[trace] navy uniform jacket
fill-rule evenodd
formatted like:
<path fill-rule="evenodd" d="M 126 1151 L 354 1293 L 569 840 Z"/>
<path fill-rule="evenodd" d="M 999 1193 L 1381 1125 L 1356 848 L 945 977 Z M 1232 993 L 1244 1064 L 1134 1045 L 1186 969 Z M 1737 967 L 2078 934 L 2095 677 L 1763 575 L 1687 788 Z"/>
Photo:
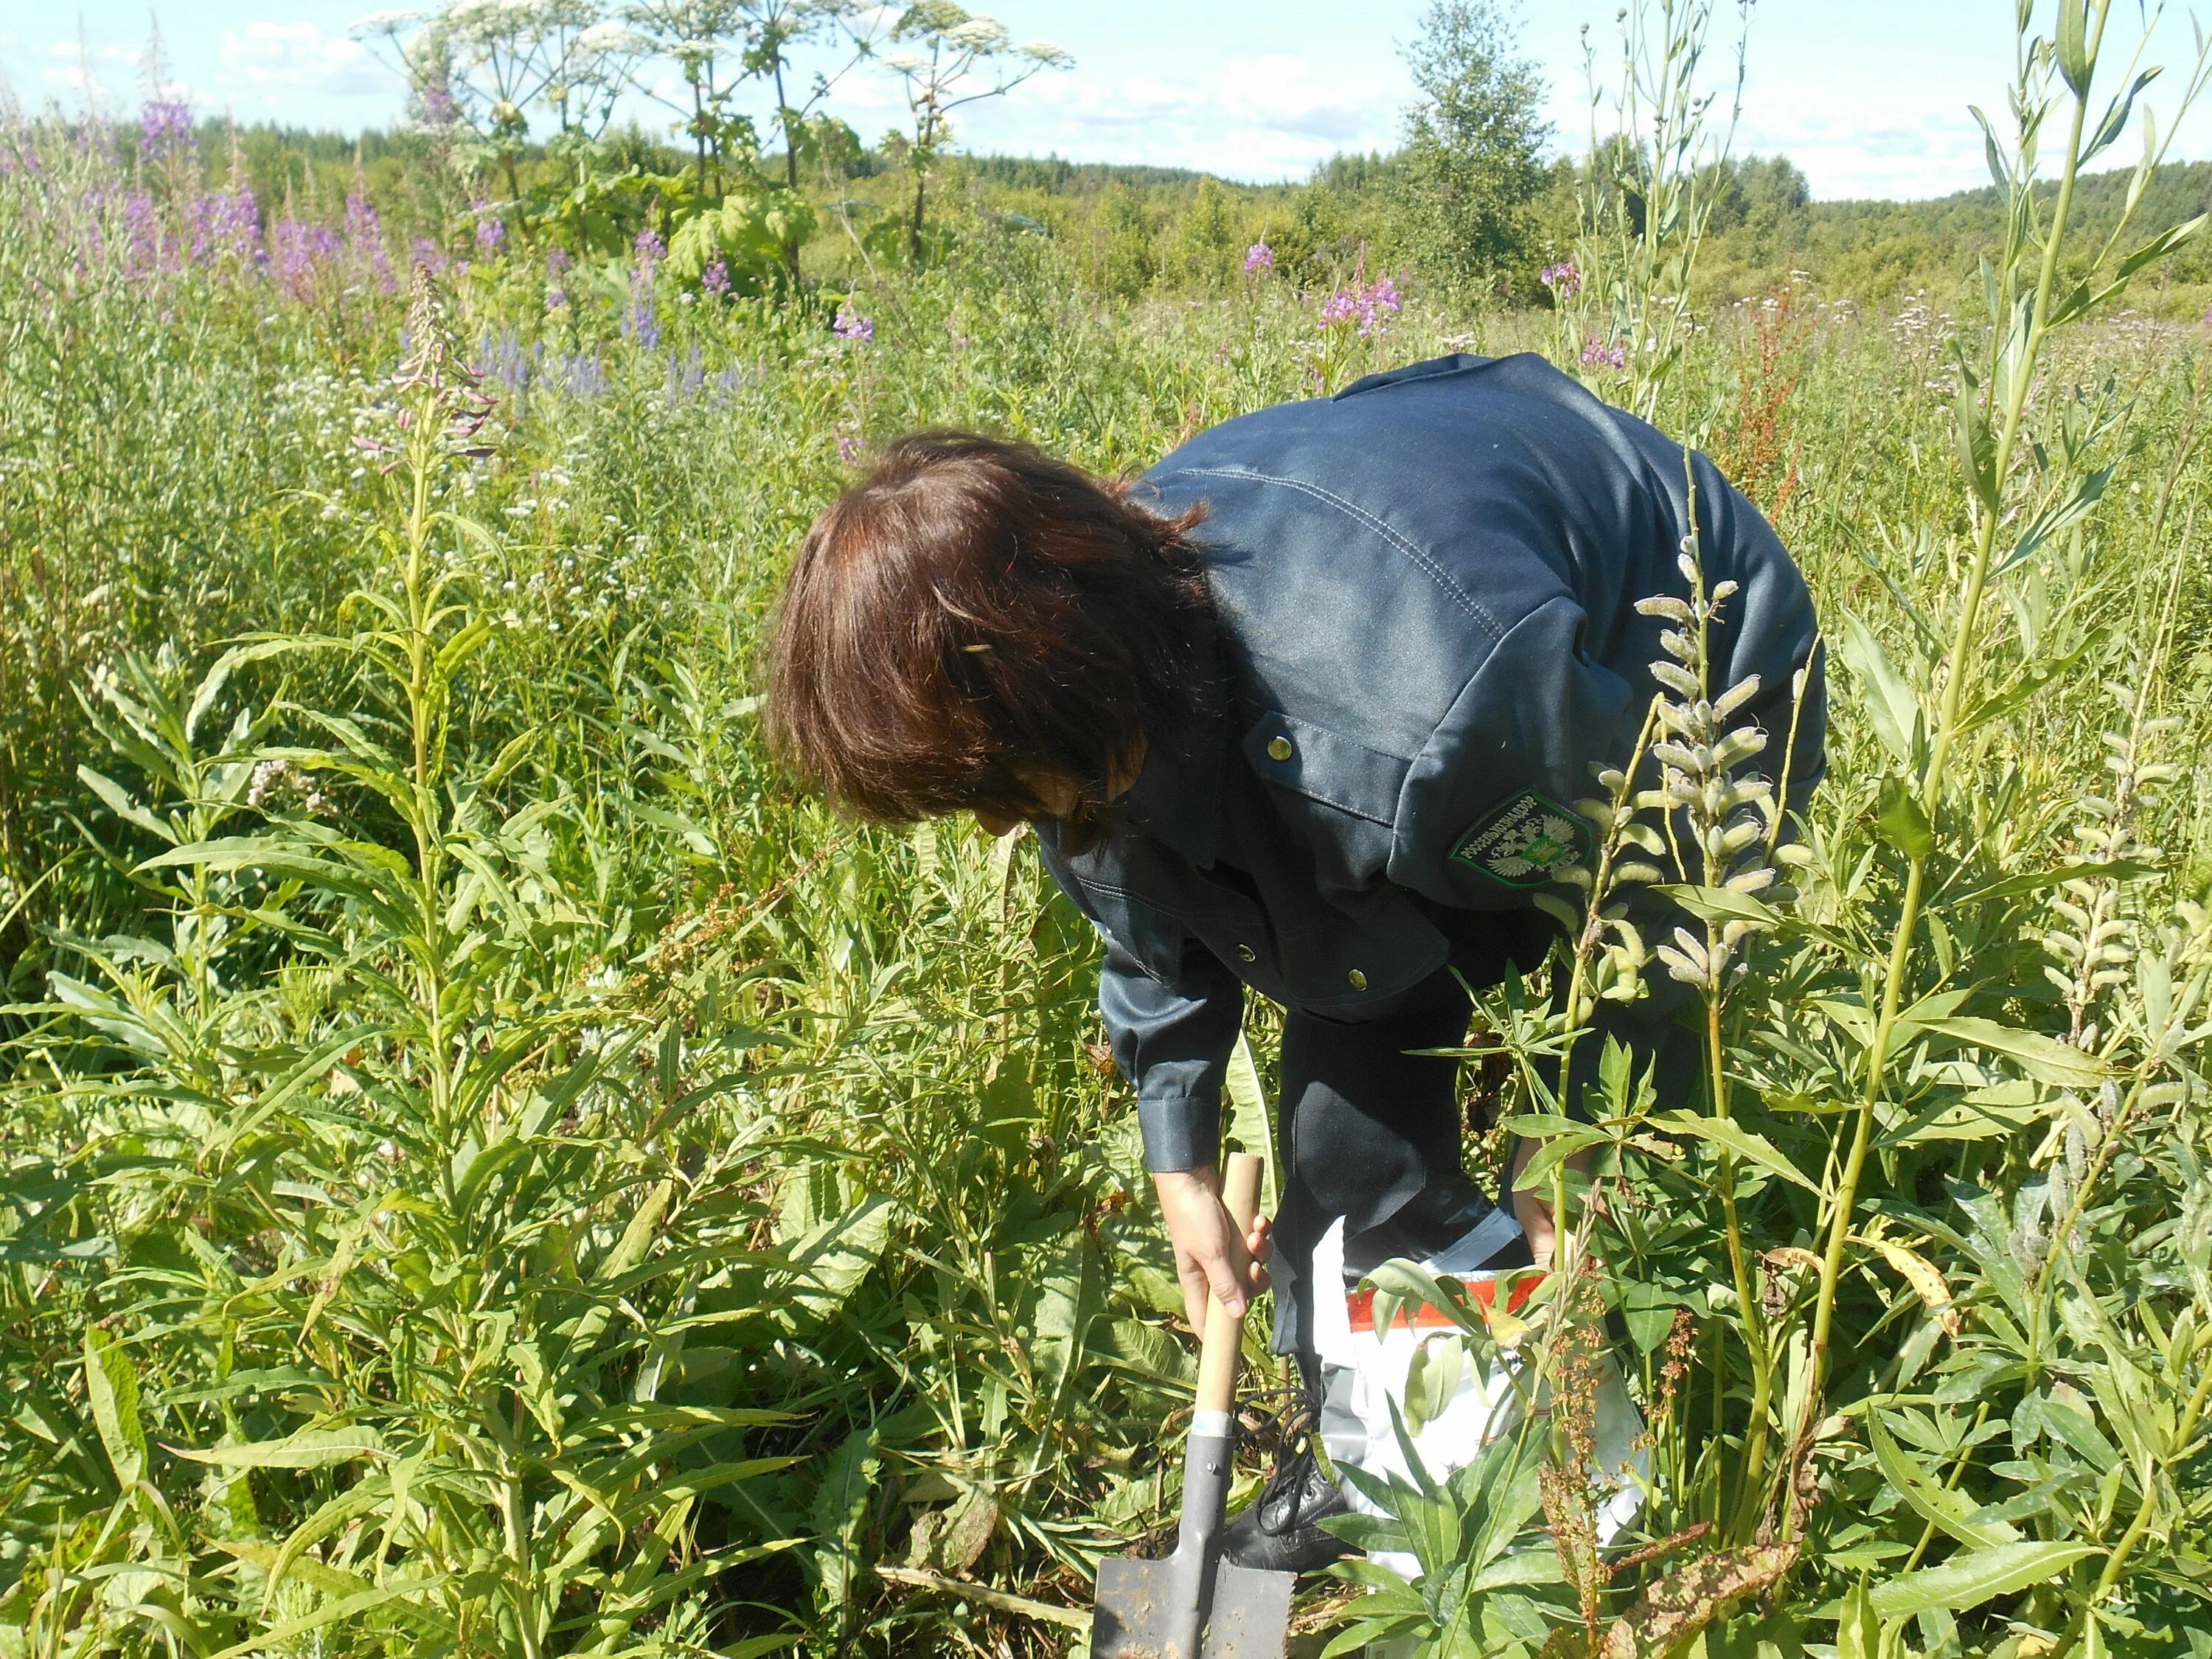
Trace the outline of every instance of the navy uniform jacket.
<path fill-rule="evenodd" d="M 1212 1164 L 1218 1152 L 1220 1089 L 1249 986 L 1289 1007 L 1350 1022 L 1388 1012 L 1472 933 L 1539 942 L 1512 950 L 1523 969 L 1537 966 L 1547 927 L 1532 902 L 1553 869 L 1586 856 L 1591 831 L 1571 806 L 1595 793 L 1593 763 L 1626 761 L 1656 686 L 1648 673 L 1664 623 L 1634 611 L 1639 598 L 1688 592 L 1676 559 L 1688 525 L 1684 449 L 1531 355 L 1494 360 L 1462 354 L 1364 380 L 1334 398 L 1269 407 L 1208 430 L 1164 459 L 1146 477 L 1165 512 L 1207 503 L 1199 538 L 1226 641 L 1227 714 L 1150 749 L 1103 841 L 1070 854 L 1050 823 L 1038 826 L 1046 868 L 1106 938 L 1100 1006 L 1120 1066 L 1136 1088 L 1147 1164 L 1159 1171 Z M 1771 733 L 1765 764 L 1778 777 L 1796 672 L 1815 644 L 1814 612 L 1802 578 L 1761 514 L 1700 455 L 1692 461 L 1706 582 L 1739 582 L 1713 635 L 1717 690 L 1756 672 L 1762 688 L 1741 714 Z M 1800 719 L 1792 798 L 1820 773 L 1826 712 L 1816 673 Z"/>

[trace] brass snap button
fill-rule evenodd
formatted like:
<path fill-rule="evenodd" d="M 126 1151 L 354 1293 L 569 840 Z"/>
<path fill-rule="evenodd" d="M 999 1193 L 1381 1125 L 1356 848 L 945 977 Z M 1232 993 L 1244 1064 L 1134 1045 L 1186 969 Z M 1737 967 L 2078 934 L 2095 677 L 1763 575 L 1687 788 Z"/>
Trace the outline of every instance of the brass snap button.
<path fill-rule="evenodd" d="M 1347 977 L 1351 988 L 1356 991 L 1364 991 L 1367 987 L 1368 981 L 1367 977 L 1362 970 L 1355 968 L 1349 971 Z"/>
<path fill-rule="evenodd" d="M 1270 739 L 1267 746 L 1267 753 L 1271 759 L 1279 762 L 1285 762 L 1292 758 L 1295 751 L 1291 742 L 1285 737 L 1279 735 Z"/>

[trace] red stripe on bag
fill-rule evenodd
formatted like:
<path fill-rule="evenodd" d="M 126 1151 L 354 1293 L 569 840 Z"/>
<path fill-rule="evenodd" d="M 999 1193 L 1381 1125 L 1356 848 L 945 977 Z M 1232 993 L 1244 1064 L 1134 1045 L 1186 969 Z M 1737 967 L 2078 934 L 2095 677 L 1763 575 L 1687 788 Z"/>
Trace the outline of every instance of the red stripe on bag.
<path fill-rule="evenodd" d="M 1458 1322 L 1439 1309 L 1423 1304 L 1401 1305 L 1397 1319 L 1410 1322 L 1414 1329 L 1456 1328 Z M 1346 1297 L 1350 1328 L 1354 1332 L 1372 1332 L 1375 1328 L 1373 1310 L 1375 1291 L 1363 1288 Z M 1507 1296 L 1507 1311 L 1518 1314 L 1546 1275 L 1533 1272 L 1513 1280 Z M 1494 1307 L 1498 1279 L 1484 1279 L 1465 1283 L 1472 1301 L 1486 1308 Z"/>

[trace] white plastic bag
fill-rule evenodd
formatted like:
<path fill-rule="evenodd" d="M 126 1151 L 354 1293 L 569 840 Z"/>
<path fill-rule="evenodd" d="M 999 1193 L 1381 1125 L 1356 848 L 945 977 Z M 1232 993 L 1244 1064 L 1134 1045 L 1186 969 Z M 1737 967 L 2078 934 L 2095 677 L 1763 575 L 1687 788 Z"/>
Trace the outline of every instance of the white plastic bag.
<path fill-rule="evenodd" d="M 1373 1294 L 1345 1285 L 1343 1222 L 1340 1218 L 1315 1248 L 1312 1264 L 1315 1294 L 1314 1344 L 1322 1365 L 1325 1395 L 1317 1432 L 1330 1461 L 1382 1478 L 1411 1479 L 1393 1423 L 1392 1406 L 1404 1419 L 1407 1376 L 1420 1346 L 1458 1328 L 1443 1311 L 1426 1306 L 1405 1308 L 1388 1332 L 1377 1335 L 1372 1315 Z M 1410 1438 L 1431 1478 L 1442 1481 L 1515 1424 L 1518 1398 L 1504 1370 L 1463 1366 L 1455 1391 Z M 1603 1358 L 1596 1401 L 1595 1460 L 1607 1495 L 1596 1515 L 1600 1544 L 1608 1541 L 1639 1508 L 1650 1456 L 1638 1443 L 1644 1423 L 1609 1354 Z M 1420 1264 L 1430 1272 L 1475 1287 L 1508 1276 L 1467 1265 L 1489 1259 L 1518 1231 L 1508 1214 L 1495 1211 L 1475 1231 Z M 1384 1553 L 1370 1559 L 1411 1580 L 1419 1570 L 1412 1556 Z M 1532 1293 L 1540 1279 L 1524 1272 L 1504 1293 L 1511 1310 Z M 1376 1507 L 1346 1482 L 1346 1497 L 1354 1510 L 1376 1514 Z"/>

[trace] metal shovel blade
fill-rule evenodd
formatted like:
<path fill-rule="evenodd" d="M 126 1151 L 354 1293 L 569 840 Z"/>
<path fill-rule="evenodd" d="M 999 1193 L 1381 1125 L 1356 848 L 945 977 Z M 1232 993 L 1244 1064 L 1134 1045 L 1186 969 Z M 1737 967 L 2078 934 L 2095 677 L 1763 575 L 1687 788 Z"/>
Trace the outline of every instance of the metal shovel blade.
<path fill-rule="evenodd" d="M 1092 1641 L 1093 1659 L 1279 1659 L 1284 1655 L 1295 1577 L 1289 1572 L 1260 1571 L 1223 1562 L 1215 1566 L 1210 1611 L 1197 1653 L 1189 1647 L 1192 1602 L 1199 1589 L 1182 1561 L 1111 1558 L 1099 1563 Z"/>

